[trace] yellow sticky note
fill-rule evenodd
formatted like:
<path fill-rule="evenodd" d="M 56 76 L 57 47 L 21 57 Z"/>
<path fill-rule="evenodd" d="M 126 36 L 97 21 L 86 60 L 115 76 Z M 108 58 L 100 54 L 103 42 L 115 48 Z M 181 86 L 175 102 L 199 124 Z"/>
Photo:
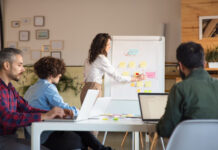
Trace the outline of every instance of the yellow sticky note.
<path fill-rule="evenodd" d="M 134 82 L 130 84 L 131 87 L 135 87 L 135 83 Z"/>
<path fill-rule="evenodd" d="M 144 82 L 141 81 L 137 82 L 137 87 L 143 87 L 143 83 Z"/>
<path fill-rule="evenodd" d="M 148 90 L 144 90 L 145 93 L 148 93 Z"/>
<path fill-rule="evenodd" d="M 141 92 L 141 90 L 139 89 L 137 89 L 137 93 Z"/>
<path fill-rule="evenodd" d="M 145 87 L 151 87 L 151 81 L 145 81 Z"/>
<path fill-rule="evenodd" d="M 141 62 L 140 61 L 139 67 L 141 68 L 145 68 L 147 64 L 146 63 L 145 61 Z"/>
<path fill-rule="evenodd" d="M 122 75 L 125 76 L 129 76 L 129 72 L 123 72 Z"/>
<path fill-rule="evenodd" d="M 148 90 L 148 93 L 152 93 L 152 90 Z"/>
<path fill-rule="evenodd" d="M 125 68 L 126 64 L 125 62 L 120 62 L 119 67 L 120 68 Z"/>
<path fill-rule="evenodd" d="M 131 61 L 130 63 L 129 61 L 128 67 L 131 68 L 135 68 L 135 62 Z"/>

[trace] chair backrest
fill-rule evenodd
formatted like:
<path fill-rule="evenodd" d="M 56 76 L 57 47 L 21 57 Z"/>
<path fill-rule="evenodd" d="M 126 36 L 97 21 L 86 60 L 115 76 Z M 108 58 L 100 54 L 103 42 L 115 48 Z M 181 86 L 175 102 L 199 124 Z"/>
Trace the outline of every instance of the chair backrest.
<path fill-rule="evenodd" d="M 188 120 L 183 122 L 182 122 L 176 127 L 171 136 L 168 143 L 166 150 L 217 150 L 218 148 L 218 120 Z"/>

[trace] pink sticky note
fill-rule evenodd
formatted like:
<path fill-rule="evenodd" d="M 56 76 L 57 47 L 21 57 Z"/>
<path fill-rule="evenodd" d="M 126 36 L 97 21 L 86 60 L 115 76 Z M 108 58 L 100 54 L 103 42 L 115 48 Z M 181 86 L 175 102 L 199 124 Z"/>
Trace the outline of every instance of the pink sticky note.
<path fill-rule="evenodd" d="M 149 78 L 155 78 L 156 73 L 154 72 L 146 72 L 146 77 Z"/>

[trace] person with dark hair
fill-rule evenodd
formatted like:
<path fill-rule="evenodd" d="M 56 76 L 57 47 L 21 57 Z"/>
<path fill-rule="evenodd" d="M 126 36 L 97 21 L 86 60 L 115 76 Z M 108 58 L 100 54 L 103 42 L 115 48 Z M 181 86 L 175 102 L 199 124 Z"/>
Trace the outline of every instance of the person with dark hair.
<path fill-rule="evenodd" d="M 204 51 L 201 45 L 193 42 L 189 42 L 183 43 L 177 48 L 176 54 L 179 66 L 180 74 L 183 81 L 178 83 L 174 85 L 170 91 L 166 108 L 164 114 L 157 125 L 157 130 L 158 134 L 162 137 L 170 137 L 175 127 L 182 121 L 190 119 L 218 119 L 218 81 L 210 76 L 207 71 L 204 70 Z"/>
<path fill-rule="evenodd" d="M 144 75 L 142 74 L 132 77 L 123 76 L 115 70 L 115 69 L 107 58 L 107 55 L 111 47 L 111 36 L 107 33 L 100 33 L 95 36 L 95 37 L 92 42 L 89 51 L 88 60 L 87 58 L 85 62 L 84 79 L 85 84 L 82 90 L 80 97 L 81 103 L 83 103 L 83 101 L 88 90 L 89 89 L 95 89 L 99 90 L 99 95 L 97 96 L 101 97 L 101 90 L 102 78 L 105 73 L 114 79 L 119 82 L 133 82 L 137 81 L 144 80 Z"/>
<path fill-rule="evenodd" d="M 66 103 L 63 100 L 54 84 L 56 84 L 59 82 L 60 78 L 65 72 L 65 64 L 63 60 L 48 56 L 49 57 L 44 57 L 38 60 L 34 65 L 34 70 L 37 75 L 39 79 L 36 83 L 29 88 L 23 97 L 29 102 L 29 104 L 33 107 L 46 110 L 50 110 L 54 107 L 59 107 L 63 109 L 69 113 L 67 114 L 71 114 L 71 117 L 75 117 L 78 115 L 78 111 L 76 107 L 70 106 Z M 41 138 L 41 143 L 48 148 L 53 150 L 57 150 L 62 149 L 62 150 L 75 149 L 80 149 L 85 150 L 89 147 L 95 150 L 110 150 L 110 147 L 106 147 L 99 142 L 94 135 L 89 132 L 57 131 L 47 131 L 42 133 Z M 30 127 L 25 128 L 29 134 L 29 136 L 31 132 Z"/>
<path fill-rule="evenodd" d="M 0 112 L 1 116 L 0 123 L 0 150 L 29 150 L 31 149 L 30 145 L 30 141 L 22 139 L 18 139 L 15 132 L 16 132 L 17 128 L 31 125 L 32 122 L 38 122 L 42 120 L 46 120 L 51 119 L 58 117 L 62 118 L 66 115 L 63 109 L 56 107 L 53 108 L 49 111 L 34 108 L 29 105 L 17 92 L 11 83 L 12 80 L 19 81 L 20 77 L 25 70 L 23 66 L 23 62 L 22 51 L 14 48 L 5 48 L 0 51 Z M 41 150 L 45 150 L 48 148 L 41 146 Z"/>

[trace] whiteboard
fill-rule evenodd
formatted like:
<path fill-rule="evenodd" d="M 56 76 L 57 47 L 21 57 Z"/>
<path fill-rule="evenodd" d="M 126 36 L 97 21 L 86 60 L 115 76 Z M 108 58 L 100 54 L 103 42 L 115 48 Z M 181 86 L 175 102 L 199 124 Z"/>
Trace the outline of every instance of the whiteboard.
<path fill-rule="evenodd" d="M 120 100 L 122 99 L 127 100 L 137 100 L 138 98 L 137 93 L 164 93 L 164 78 L 165 72 L 164 74 L 165 60 L 165 38 L 162 36 L 112 36 L 112 46 L 110 51 L 108 55 L 108 59 L 110 60 L 112 65 L 115 67 L 118 72 L 125 76 L 133 76 L 138 73 L 142 73 L 146 75 L 146 79 L 142 81 L 137 82 L 125 83 L 120 83 L 113 80 L 110 76 L 105 75 L 104 86 L 104 96 L 109 96 L 113 99 Z"/>

